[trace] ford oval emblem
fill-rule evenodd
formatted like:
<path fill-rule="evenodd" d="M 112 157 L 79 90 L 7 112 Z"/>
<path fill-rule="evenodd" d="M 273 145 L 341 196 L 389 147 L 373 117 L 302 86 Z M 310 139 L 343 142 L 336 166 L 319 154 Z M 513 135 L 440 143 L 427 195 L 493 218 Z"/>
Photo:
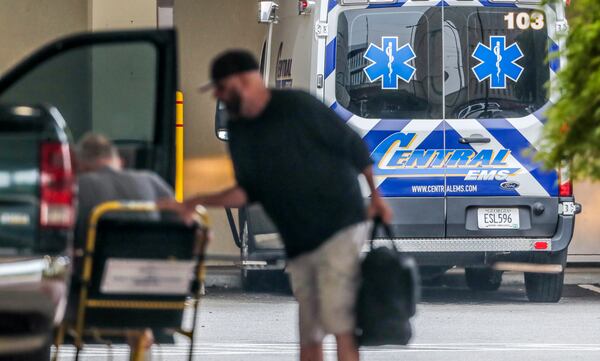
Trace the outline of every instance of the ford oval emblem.
<path fill-rule="evenodd" d="M 504 190 L 514 190 L 518 188 L 520 184 L 517 182 L 511 181 L 513 182 L 508 181 L 500 184 L 500 187 Z"/>

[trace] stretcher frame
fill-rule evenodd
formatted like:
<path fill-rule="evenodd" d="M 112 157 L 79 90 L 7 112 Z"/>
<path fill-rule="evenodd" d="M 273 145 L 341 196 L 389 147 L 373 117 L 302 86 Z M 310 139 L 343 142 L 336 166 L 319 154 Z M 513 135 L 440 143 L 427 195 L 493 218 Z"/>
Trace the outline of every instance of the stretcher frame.
<path fill-rule="evenodd" d="M 159 211 L 155 202 L 119 201 L 109 201 L 101 204 L 94 208 L 90 217 L 86 240 L 82 273 L 82 285 L 79 291 L 76 319 L 74 325 L 63 323 L 57 331 L 55 341 L 56 351 L 52 360 L 57 360 L 61 344 L 64 340 L 65 332 L 73 336 L 76 349 L 75 360 L 79 360 L 79 356 L 84 345 L 84 336 L 90 336 L 97 340 L 102 341 L 102 337 L 122 337 L 134 340 L 130 354 L 130 360 L 135 361 L 145 360 L 148 343 L 153 343 L 145 329 L 128 329 L 125 324 L 123 328 L 115 329 L 87 328 L 85 322 L 86 310 L 90 308 L 152 310 L 184 310 L 188 305 L 193 307 L 193 320 L 191 330 L 187 331 L 181 329 L 177 331 L 190 339 L 188 360 L 192 360 L 195 343 L 194 339 L 196 328 L 196 322 L 205 274 L 205 252 L 209 237 L 210 227 L 210 219 L 206 210 L 202 207 L 197 207 L 193 221 L 198 225 L 193 253 L 194 259 L 194 277 L 191 282 L 189 300 L 180 302 L 167 301 L 113 300 L 102 300 L 90 299 L 88 296 L 92 274 L 93 258 L 95 250 L 98 224 L 101 218 L 108 213 L 131 212 L 149 213 Z"/>

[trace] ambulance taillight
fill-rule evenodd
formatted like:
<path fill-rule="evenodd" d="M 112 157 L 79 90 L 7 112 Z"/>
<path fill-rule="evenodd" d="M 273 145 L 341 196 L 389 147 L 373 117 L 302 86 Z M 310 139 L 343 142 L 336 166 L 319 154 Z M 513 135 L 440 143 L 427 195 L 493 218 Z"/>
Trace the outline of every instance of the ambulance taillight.
<path fill-rule="evenodd" d="M 569 167 L 567 164 L 563 164 L 559 169 L 559 197 L 571 197 L 573 194 L 573 188 L 571 179 L 570 174 Z"/>
<path fill-rule="evenodd" d="M 298 3 L 298 14 L 300 15 L 304 15 L 311 14 L 313 9 L 315 6 L 315 1 L 313 0 L 299 0 Z"/>

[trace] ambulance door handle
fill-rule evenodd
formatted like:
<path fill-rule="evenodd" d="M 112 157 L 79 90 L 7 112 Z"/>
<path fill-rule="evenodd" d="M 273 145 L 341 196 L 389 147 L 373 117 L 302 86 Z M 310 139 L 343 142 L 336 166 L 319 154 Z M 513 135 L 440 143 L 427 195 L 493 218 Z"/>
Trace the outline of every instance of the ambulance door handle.
<path fill-rule="evenodd" d="M 484 137 L 462 137 L 458 139 L 461 144 L 480 143 L 490 143 L 490 138 Z"/>

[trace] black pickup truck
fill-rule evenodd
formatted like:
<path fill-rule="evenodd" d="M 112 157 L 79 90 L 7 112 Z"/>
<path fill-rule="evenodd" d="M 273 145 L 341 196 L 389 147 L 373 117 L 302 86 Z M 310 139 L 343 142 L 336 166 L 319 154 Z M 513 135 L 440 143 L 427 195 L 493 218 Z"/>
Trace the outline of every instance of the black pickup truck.
<path fill-rule="evenodd" d="M 176 40 L 174 30 L 152 30 L 118 31 L 78 34 L 54 41 L 38 50 L 0 78 L 0 360 L 49 360 L 53 332 L 62 322 L 68 294 L 72 255 L 71 246 L 76 218 L 76 176 L 72 156 L 72 143 L 88 132 L 102 133 L 117 144 L 127 167 L 154 171 L 173 185 L 175 181 L 175 144 Z"/>
<path fill-rule="evenodd" d="M 75 188 L 70 142 L 64 119 L 56 108 L 47 106 L 33 106 L 16 105 L 0 107 L 0 342 L 12 345 L 10 352 L 27 354 L 30 350 L 38 350 L 28 356 L 40 359 L 47 358 L 51 334 L 55 324 L 62 319 L 67 299 L 67 285 L 69 278 L 69 256 L 73 235 Z"/>

